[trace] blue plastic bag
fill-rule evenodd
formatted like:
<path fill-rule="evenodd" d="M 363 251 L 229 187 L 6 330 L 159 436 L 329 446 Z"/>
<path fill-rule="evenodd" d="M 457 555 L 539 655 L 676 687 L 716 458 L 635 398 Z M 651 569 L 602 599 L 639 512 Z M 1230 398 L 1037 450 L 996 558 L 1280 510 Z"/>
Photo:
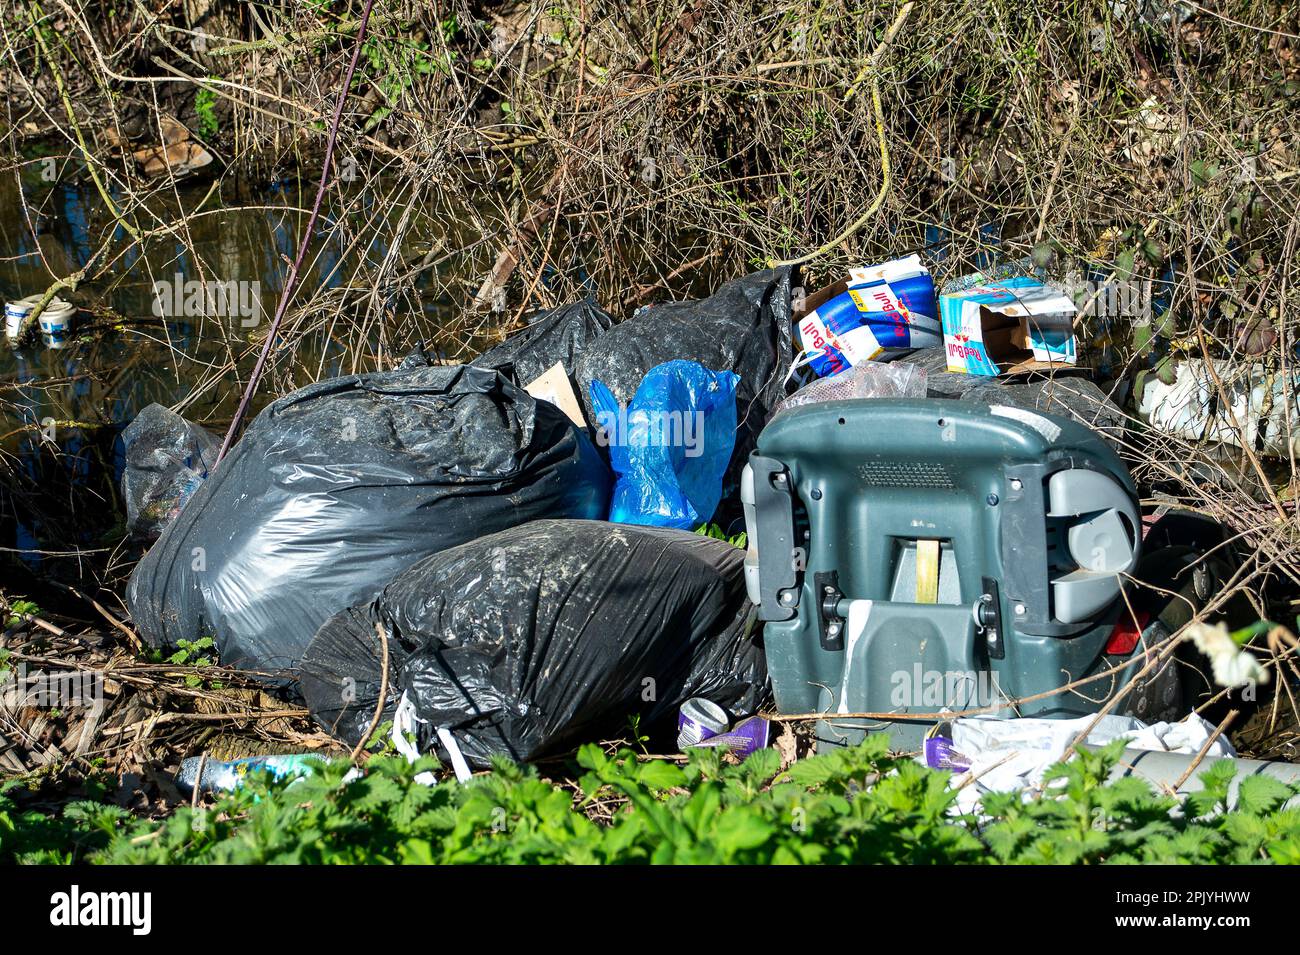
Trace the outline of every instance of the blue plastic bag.
<path fill-rule="evenodd" d="M 737 423 L 736 390 L 740 377 L 729 371 L 713 372 L 695 361 L 673 360 L 648 370 L 627 408 L 621 407 L 606 384 L 594 379 L 590 386 L 592 406 L 601 431 L 597 440 L 607 446 L 616 478 L 609 518 L 612 522 L 692 529 L 710 520 L 720 501 L 724 474 L 734 448 Z"/>

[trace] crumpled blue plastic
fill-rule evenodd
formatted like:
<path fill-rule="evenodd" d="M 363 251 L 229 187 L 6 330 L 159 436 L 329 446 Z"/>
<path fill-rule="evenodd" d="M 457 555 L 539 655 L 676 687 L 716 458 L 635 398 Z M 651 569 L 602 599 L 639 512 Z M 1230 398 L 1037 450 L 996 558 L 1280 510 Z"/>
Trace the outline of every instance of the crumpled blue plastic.
<path fill-rule="evenodd" d="M 601 430 L 597 440 L 606 446 L 616 478 L 609 517 L 611 522 L 691 529 L 708 522 L 719 504 L 724 476 L 734 448 L 737 423 L 736 390 L 740 377 L 731 371 L 713 371 L 694 361 L 674 360 L 656 366 L 646 373 L 630 403 L 623 409 L 603 381 L 593 380 L 590 386 L 592 407 Z"/>

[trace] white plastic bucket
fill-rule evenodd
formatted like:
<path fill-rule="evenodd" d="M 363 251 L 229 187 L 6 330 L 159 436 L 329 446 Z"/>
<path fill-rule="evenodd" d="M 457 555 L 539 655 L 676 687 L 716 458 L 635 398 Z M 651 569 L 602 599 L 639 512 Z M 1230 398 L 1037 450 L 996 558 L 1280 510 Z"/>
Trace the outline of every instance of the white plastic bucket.
<path fill-rule="evenodd" d="M 55 297 L 47 306 L 38 317 L 42 339 L 47 348 L 58 349 L 64 348 L 69 340 L 72 321 L 76 311 L 75 306 Z"/>
<path fill-rule="evenodd" d="M 22 299 L 6 303 L 4 308 L 5 322 L 5 340 L 11 344 L 17 343 L 24 324 L 41 297 L 40 295 L 33 295 Z"/>

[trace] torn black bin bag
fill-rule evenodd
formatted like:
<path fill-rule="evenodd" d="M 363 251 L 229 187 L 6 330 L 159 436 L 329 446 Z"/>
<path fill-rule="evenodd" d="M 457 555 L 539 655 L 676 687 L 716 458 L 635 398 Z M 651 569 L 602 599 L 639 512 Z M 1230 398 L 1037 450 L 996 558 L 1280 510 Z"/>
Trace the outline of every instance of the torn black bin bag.
<path fill-rule="evenodd" d="M 678 530 L 586 521 L 542 521 L 487 537 L 424 559 L 394 579 L 375 601 L 338 613 L 323 625 L 303 658 L 300 685 L 311 712 L 326 729 L 354 744 L 372 720 L 380 688 L 381 647 L 375 624 L 381 621 L 389 638 L 390 682 L 385 715 L 390 719 L 403 692 L 415 707 L 421 751 L 442 751 L 435 732 L 445 727 L 472 766 L 486 766 L 492 753 L 525 761 L 626 732 L 628 717 L 639 713 L 644 725 L 673 712 L 688 698 L 702 696 L 739 715 L 752 713 L 764 700 L 767 683 L 764 651 L 750 631 L 752 620 L 743 580 L 743 552 L 724 542 Z"/>
<path fill-rule="evenodd" d="M 157 403 L 144 408 L 122 434 L 125 462 L 122 480 L 122 492 L 127 512 L 127 529 L 131 536 L 146 540 L 155 540 L 206 478 L 216 461 L 220 445 L 219 437 Z"/>
<path fill-rule="evenodd" d="M 580 357 L 574 375 L 579 386 L 579 397 L 591 427 L 597 427 L 589 391 L 592 380 L 602 381 L 622 405 L 631 401 L 647 371 L 674 358 L 694 361 L 713 371 L 732 371 L 741 377 L 737 389 L 738 432 L 726 484 L 735 484 L 772 409 L 785 393 L 784 380 L 792 360 L 791 268 L 764 270 L 724 284 L 711 297 L 698 301 L 672 302 L 644 307 L 591 343 Z"/>
<path fill-rule="evenodd" d="M 278 400 L 262 412 L 134 570 L 127 599 L 138 631 L 154 646 L 174 646 L 178 640 L 214 635 L 222 663 L 273 671 L 295 668 L 320 623 L 339 610 L 375 596 L 392 577 L 425 555 L 538 518 L 604 516 L 613 476 L 590 441 L 552 404 L 537 401 L 494 371 L 465 366 L 425 367 L 328 379 Z"/>
<path fill-rule="evenodd" d="M 487 350 L 471 362 L 474 366 L 502 370 L 511 367 L 518 382 L 527 385 L 557 363 L 561 363 L 567 373 L 572 374 L 577 360 L 593 342 L 613 325 L 613 319 L 590 298 L 548 311 L 524 328 L 511 335 L 503 342 Z"/>

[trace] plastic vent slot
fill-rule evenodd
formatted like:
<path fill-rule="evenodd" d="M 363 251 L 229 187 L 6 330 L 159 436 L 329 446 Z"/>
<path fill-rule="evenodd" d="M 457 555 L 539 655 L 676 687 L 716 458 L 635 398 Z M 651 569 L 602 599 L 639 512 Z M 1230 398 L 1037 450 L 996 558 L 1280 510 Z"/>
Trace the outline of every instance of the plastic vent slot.
<path fill-rule="evenodd" d="M 886 487 L 955 489 L 956 485 L 947 469 L 941 464 L 930 462 L 870 462 L 862 465 L 858 472 L 864 485 L 871 487 Z"/>

